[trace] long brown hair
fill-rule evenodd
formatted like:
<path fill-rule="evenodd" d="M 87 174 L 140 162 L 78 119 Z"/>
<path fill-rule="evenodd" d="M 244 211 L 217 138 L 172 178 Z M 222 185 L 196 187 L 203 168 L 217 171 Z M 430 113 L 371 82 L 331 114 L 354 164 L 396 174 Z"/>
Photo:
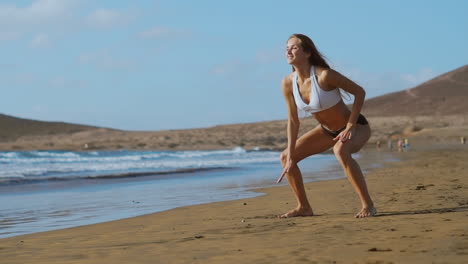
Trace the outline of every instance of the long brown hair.
<path fill-rule="evenodd" d="M 320 66 L 324 68 L 330 69 L 329 65 L 326 61 L 324 56 L 320 53 L 311 39 L 307 36 L 303 34 L 296 33 L 292 35 L 287 39 L 289 40 L 292 38 L 297 38 L 302 41 L 301 42 L 301 46 L 305 52 L 309 52 L 311 55 L 308 59 L 309 64 L 312 65 L 316 65 Z M 294 72 L 294 67 L 293 70 Z"/>
<path fill-rule="evenodd" d="M 320 53 L 311 39 L 307 36 L 303 34 L 297 33 L 296 33 L 292 35 L 287 39 L 289 40 L 292 38 L 297 38 L 302 41 L 301 42 L 301 46 L 305 52 L 309 52 L 312 54 L 311 55 L 308 59 L 309 64 L 312 65 L 316 66 L 320 66 L 324 68 L 331 69 L 329 65 L 326 61 L 324 56 Z M 350 100 L 350 94 L 347 92 L 343 90 L 338 87 L 339 90 L 342 98 L 348 100 Z M 292 67 L 292 70 L 295 71 L 294 67 Z M 348 97 L 348 99 L 345 98 Z"/>

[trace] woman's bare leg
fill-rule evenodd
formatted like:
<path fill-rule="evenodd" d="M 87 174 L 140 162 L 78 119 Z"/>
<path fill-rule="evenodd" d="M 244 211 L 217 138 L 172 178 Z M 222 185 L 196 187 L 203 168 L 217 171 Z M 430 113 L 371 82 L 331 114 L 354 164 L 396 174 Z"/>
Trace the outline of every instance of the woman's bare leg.
<path fill-rule="evenodd" d="M 352 139 L 345 142 L 338 141 L 333 148 L 336 157 L 343 168 L 348 179 L 356 191 L 361 201 L 362 207 L 361 211 L 356 214 L 356 218 L 362 218 L 372 216 L 376 214 L 376 210 L 369 194 L 365 180 L 361 170 L 357 162 L 352 158 L 351 154 L 360 150 L 370 137 L 370 128 L 366 125 L 357 125 L 356 130 L 356 135 Z"/>
<path fill-rule="evenodd" d="M 296 163 L 296 165 L 290 169 L 286 176 L 291 187 L 296 197 L 298 204 L 296 208 L 280 216 L 283 218 L 301 216 L 310 216 L 314 214 L 308 201 L 304 186 L 301 172 L 297 165 L 297 163 L 305 158 L 314 154 L 320 153 L 332 147 L 335 143 L 329 135 L 325 134 L 320 126 L 317 127 L 300 137 L 297 141 L 293 159 Z M 286 151 L 282 151 L 281 158 L 282 166 L 284 167 L 286 163 L 287 155 Z"/>
<path fill-rule="evenodd" d="M 282 218 L 294 217 L 299 216 L 313 216 L 313 211 L 309 203 L 304 187 L 302 175 L 297 165 L 292 167 L 286 176 L 288 180 L 288 182 L 296 197 L 298 204 L 296 208 L 280 216 Z"/>

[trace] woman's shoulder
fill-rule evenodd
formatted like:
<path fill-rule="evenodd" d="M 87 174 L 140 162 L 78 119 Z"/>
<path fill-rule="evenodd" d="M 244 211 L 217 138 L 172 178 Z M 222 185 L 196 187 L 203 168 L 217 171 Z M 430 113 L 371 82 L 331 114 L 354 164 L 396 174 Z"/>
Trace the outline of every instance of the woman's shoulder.
<path fill-rule="evenodd" d="M 320 66 L 315 66 L 316 70 L 316 74 L 319 78 L 323 78 L 324 79 L 331 76 L 337 72 L 333 70 L 333 69 Z"/>
<path fill-rule="evenodd" d="M 283 77 L 281 84 L 283 92 L 284 92 L 288 93 L 292 91 L 292 83 L 293 73 L 292 73 Z"/>
<path fill-rule="evenodd" d="M 283 77 L 282 82 L 283 87 L 285 85 L 291 86 L 292 84 L 293 77 L 294 73 L 293 72 Z"/>
<path fill-rule="evenodd" d="M 332 83 L 336 82 L 336 80 L 340 79 L 342 75 L 337 71 L 333 69 L 330 68 L 320 67 L 317 66 L 316 74 L 317 74 L 319 80 L 321 80 L 326 83 Z"/>
<path fill-rule="evenodd" d="M 324 90 L 328 91 L 337 88 L 332 84 L 336 83 L 336 80 L 339 75 L 339 73 L 333 69 L 319 66 L 316 66 L 316 73 L 318 81 L 320 85 Z"/>

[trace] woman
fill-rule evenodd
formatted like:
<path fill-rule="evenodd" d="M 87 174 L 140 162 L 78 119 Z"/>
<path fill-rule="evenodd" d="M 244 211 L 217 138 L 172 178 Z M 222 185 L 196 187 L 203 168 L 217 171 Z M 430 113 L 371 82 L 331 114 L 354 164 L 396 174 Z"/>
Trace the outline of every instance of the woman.
<path fill-rule="evenodd" d="M 283 218 L 301 216 L 312 216 L 313 212 L 307 198 L 303 183 L 302 175 L 296 164 L 305 158 L 332 148 L 346 175 L 358 194 L 362 204 L 362 209 L 356 215 L 357 219 L 376 215 L 376 211 L 366 185 L 361 169 L 351 155 L 360 150 L 370 137 L 371 131 L 366 119 L 360 113 L 365 97 L 365 91 L 358 85 L 337 72 L 332 70 L 319 52 L 310 38 L 301 34 L 294 34 L 288 39 L 286 55 L 287 61 L 293 67 L 293 72 L 282 80 L 282 89 L 288 109 L 288 125 L 287 129 L 288 141 L 288 148 L 280 154 L 283 171 L 278 181 L 279 183 L 285 175 L 298 201 L 298 207 L 280 216 Z M 316 127 L 302 136 L 298 139 L 299 122 L 298 110 L 313 114 L 320 124 Z M 342 100 L 339 87 L 355 97 L 351 112 Z"/>

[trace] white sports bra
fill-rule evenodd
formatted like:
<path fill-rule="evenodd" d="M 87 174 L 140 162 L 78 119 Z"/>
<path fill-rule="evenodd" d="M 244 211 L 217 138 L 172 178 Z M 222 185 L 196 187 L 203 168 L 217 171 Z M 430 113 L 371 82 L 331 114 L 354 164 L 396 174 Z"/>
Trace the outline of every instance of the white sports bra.
<path fill-rule="evenodd" d="M 304 103 L 299 91 L 297 83 L 297 72 L 294 72 L 293 79 L 293 93 L 295 100 L 297 106 L 300 113 L 305 112 L 305 114 L 309 113 L 310 114 L 322 111 L 332 107 L 341 101 L 341 95 L 338 88 L 328 91 L 322 89 L 319 85 L 316 78 L 315 73 L 315 68 L 312 64 L 311 69 L 310 77 L 311 81 L 311 91 L 309 104 Z"/>

